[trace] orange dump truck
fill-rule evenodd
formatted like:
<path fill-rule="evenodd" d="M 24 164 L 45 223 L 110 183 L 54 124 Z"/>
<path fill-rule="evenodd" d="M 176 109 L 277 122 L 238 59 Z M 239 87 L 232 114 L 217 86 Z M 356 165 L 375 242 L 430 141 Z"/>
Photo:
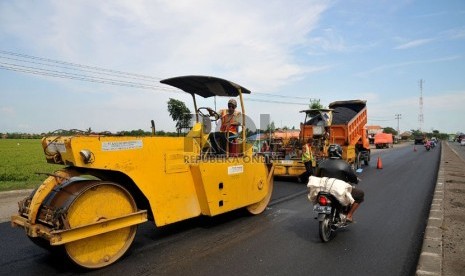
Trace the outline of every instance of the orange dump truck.
<path fill-rule="evenodd" d="M 304 122 L 300 124 L 299 142 L 294 144 L 296 154 L 289 158 L 273 160 L 274 164 L 274 176 L 299 178 L 306 169 L 301 159 L 301 145 L 305 144 L 312 137 L 312 151 L 315 158 L 314 167 L 318 165 L 319 161 L 328 157 L 328 147 L 332 144 L 339 144 L 343 149 L 343 159 L 347 161 L 357 169 L 363 165 L 368 165 L 370 160 L 370 150 L 366 127 L 367 121 L 367 114 L 366 101 L 358 100 L 351 100 L 347 101 L 337 101 L 330 104 L 328 109 L 312 109 L 299 111 L 306 114 Z M 302 178 L 301 181 L 306 181 Z"/>
<path fill-rule="evenodd" d="M 366 101 L 358 100 L 350 100 L 346 101 L 338 101 L 330 103 L 327 109 L 313 109 L 300 111 L 306 113 L 305 123 L 301 123 L 301 140 L 306 142 L 309 138 L 313 138 L 313 151 L 317 161 L 328 157 L 327 151 L 329 144 L 339 144 L 343 149 L 343 158 L 356 168 L 360 168 L 362 164 L 368 165 L 370 160 L 370 150 L 366 127 L 367 121 L 367 112 Z"/>
<path fill-rule="evenodd" d="M 377 133 L 374 137 L 374 142 L 375 146 L 377 149 L 386 148 L 392 147 L 393 143 L 393 138 L 392 134 L 388 133 Z"/>

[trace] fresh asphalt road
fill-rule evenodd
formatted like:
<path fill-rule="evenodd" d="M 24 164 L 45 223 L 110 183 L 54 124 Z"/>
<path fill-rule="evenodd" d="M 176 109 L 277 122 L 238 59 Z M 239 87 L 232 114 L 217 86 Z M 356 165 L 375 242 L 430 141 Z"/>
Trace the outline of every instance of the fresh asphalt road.
<path fill-rule="evenodd" d="M 212 218 L 202 217 L 159 228 L 150 223 L 141 225 L 129 253 L 115 264 L 103 269 L 85 273 L 91 275 L 305 275 L 414 275 L 436 180 L 440 154 L 439 146 L 428 152 L 421 146 L 416 147 L 417 151 L 413 151 L 413 145 L 391 149 L 379 150 L 372 154 L 371 164 L 360 175 L 362 181 L 358 186 L 365 191 L 366 199 L 355 216 L 356 223 L 341 232 L 329 243 L 321 243 L 318 236 L 318 223 L 314 218 L 311 205 L 307 199 L 305 184 L 283 181 L 275 181 L 275 192 L 269 208 L 260 216 L 249 216 L 240 211 Z M 84 272 L 79 270 L 30 242 L 22 230 L 11 228 L 9 223 L 1 223 L 0 228 L 1 243 L 0 256 L 0 275 L 72 275 Z M 376 161 L 380 155 L 383 169 L 376 169 Z"/>

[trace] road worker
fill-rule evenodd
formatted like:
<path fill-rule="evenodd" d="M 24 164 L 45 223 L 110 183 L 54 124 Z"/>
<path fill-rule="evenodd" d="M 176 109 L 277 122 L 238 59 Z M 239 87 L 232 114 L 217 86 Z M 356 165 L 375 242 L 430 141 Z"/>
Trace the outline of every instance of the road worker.
<path fill-rule="evenodd" d="M 300 181 L 305 183 L 308 182 L 308 178 L 313 174 L 313 167 L 314 159 L 312 149 L 313 138 L 309 138 L 302 148 L 302 162 L 304 163 L 306 171 L 304 173 L 299 176 Z"/>
<path fill-rule="evenodd" d="M 212 146 L 212 151 L 217 154 L 225 154 L 227 141 L 237 137 L 238 131 L 238 126 L 241 125 L 241 112 L 235 110 L 237 106 L 236 100 L 231 98 L 228 102 L 228 109 L 222 109 L 215 114 L 213 110 L 209 108 L 208 109 L 210 116 L 215 116 L 216 120 L 222 119 L 221 120 L 220 132 L 211 133 L 210 137 L 210 142 Z"/>

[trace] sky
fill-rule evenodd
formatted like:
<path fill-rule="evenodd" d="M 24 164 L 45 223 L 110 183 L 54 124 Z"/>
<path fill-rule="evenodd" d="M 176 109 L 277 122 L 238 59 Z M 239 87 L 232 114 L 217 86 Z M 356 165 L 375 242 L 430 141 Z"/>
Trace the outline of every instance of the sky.
<path fill-rule="evenodd" d="M 260 0 L 254 1 L 230 0 L 180 0 L 44 1 L 0 1 L 0 132 L 40 133 L 63 129 L 71 129 L 118 132 L 124 130 L 149 130 L 153 119 L 157 130 L 174 131 L 175 125 L 166 108 L 170 97 L 184 102 L 193 111 L 192 97 L 182 91 L 160 83 L 162 79 L 186 75 L 206 75 L 227 79 L 249 89 L 253 93 L 244 96 L 245 112 L 258 125 L 260 114 L 269 114 L 276 127 L 298 128 L 304 119 L 300 111 L 308 108 L 311 99 L 318 99 L 324 107 L 335 101 L 361 99 L 367 102 L 368 124 L 397 129 L 401 132 L 420 129 L 429 132 L 437 130 L 443 133 L 465 132 L 465 1 L 405 0 L 392 1 L 384 0 L 305 0 Z M 199 99 L 199 105 L 218 109 L 226 107 L 228 98 Z"/>

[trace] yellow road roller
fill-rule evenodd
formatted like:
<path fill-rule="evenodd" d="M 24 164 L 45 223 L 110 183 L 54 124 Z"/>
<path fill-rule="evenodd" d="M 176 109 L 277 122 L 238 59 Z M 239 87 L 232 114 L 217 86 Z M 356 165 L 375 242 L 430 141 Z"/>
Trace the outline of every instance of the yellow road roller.
<path fill-rule="evenodd" d="M 11 222 L 14 227 L 24 228 L 27 235 L 37 245 L 50 249 L 61 247 L 69 258 L 79 266 L 90 269 L 105 267 L 116 261 L 127 251 L 134 239 L 138 225 L 149 220 L 159 227 L 202 215 L 214 216 L 243 207 L 253 215 L 262 213 L 269 203 L 273 188 L 273 166 L 262 157 L 254 154 L 251 144 L 247 143 L 243 94 L 250 94 L 249 90 L 230 81 L 210 76 L 181 76 L 160 81 L 192 95 L 195 111 L 192 127 L 184 137 L 137 137 L 102 135 L 45 136 L 41 142 L 48 163 L 59 164 L 62 168 L 51 174 L 44 181 L 30 196 L 19 202 L 19 212 L 11 217 Z M 238 98 L 243 118 L 241 128 L 233 142 L 228 139 L 225 152 L 221 155 L 211 152 L 211 122 L 213 118 L 205 112 L 206 107 L 197 107 L 196 97 L 205 97 L 221 96 Z"/>

